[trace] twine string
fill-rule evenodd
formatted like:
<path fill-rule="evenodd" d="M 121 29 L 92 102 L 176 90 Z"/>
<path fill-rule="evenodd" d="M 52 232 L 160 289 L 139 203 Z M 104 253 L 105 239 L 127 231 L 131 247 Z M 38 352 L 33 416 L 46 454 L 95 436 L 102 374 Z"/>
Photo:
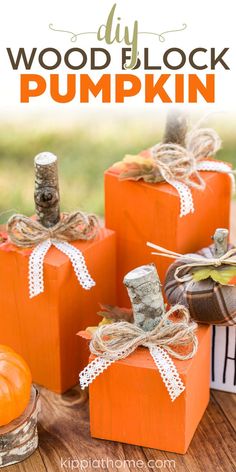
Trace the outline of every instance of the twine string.
<path fill-rule="evenodd" d="M 184 263 L 177 267 L 174 274 L 175 280 L 179 282 L 185 282 L 191 280 L 191 275 L 192 269 L 196 268 L 207 267 L 219 267 L 223 265 L 236 266 L 236 248 L 229 249 L 225 254 L 218 258 L 211 258 L 205 257 L 199 254 L 180 254 L 149 242 L 147 242 L 147 246 L 157 250 L 159 252 L 152 252 L 153 255 L 156 255 L 161 257 L 165 257 L 177 260 L 179 260 Z M 183 271 L 185 274 L 181 275 Z"/>
<path fill-rule="evenodd" d="M 161 347 L 170 355 L 176 359 L 185 360 L 192 358 L 196 353 L 198 344 L 197 337 L 195 333 L 197 327 L 196 323 L 190 321 L 190 316 L 187 308 L 181 305 L 176 305 L 164 314 L 155 328 L 149 332 L 145 332 L 139 327 L 132 323 L 124 321 L 100 326 L 96 331 L 90 343 L 90 350 L 92 354 L 111 360 L 123 359 L 136 350 L 140 346 L 144 346 L 149 348 L 156 347 Z M 179 313 L 179 321 L 175 322 L 171 321 L 170 317 L 177 312 Z M 180 346 L 189 346 L 189 352 L 181 352 L 176 348 Z"/>
<path fill-rule="evenodd" d="M 94 238 L 98 231 L 99 225 L 97 217 L 94 215 L 87 215 L 80 211 L 78 211 L 71 213 L 66 213 L 62 214 L 61 219 L 56 225 L 50 228 L 43 227 L 39 222 L 20 214 L 13 215 L 9 220 L 7 226 L 8 235 L 12 243 L 20 247 L 33 247 L 49 239 L 53 239 L 64 242 L 67 242 L 79 240 L 89 240 Z"/>
<path fill-rule="evenodd" d="M 205 157 L 212 156 L 221 148 L 221 141 L 216 131 L 210 128 L 205 128 L 203 129 L 194 129 L 187 134 L 186 139 L 186 147 L 173 143 L 161 143 L 154 146 L 151 150 L 152 155 L 155 165 L 154 167 L 156 176 L 153 178 L 156 179 L 158 172 L 166 181 L 178 180 L 187 184 L 188 186 L 203 190 L 205 189 L 205 183 L 197 169 L 197 162 Z"/>

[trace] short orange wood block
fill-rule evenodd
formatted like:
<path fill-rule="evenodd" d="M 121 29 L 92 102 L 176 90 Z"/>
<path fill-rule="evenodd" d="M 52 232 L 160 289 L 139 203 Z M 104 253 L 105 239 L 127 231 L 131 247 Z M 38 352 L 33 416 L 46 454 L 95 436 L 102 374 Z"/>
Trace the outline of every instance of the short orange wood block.
<path fill-rule="evenodd" d="M 186 387 L 185 391 L 173 402 L 172 402 L 148 350 L 144 348 L 140 348 L 127 358 L 111 365 L 106 371 L 96 378 L 90 386 L 90 415 L 91 433 L 93 437 L 153 448 L 184 454 L 187 450 L 196 429 L 209 402 L 210 364 L 210 327 L 200 326 L 198 330 L 199 346 L 197 354 L 193 359 L 186 361 L 173 360 Z"/>
<path fill-rule="evenodd" d="M 176 190 L 167 183 L 148 184 L 143 181 L 136 182 L 132 181 L 120 181 L 116 171 L 109 169 L 105 174 L 105 215 L 106 227 L 115 230 L 117 234 L 118 255 L 117 260 L 117 301 L 119 306 L 130 306 L 129 300 L 126 289 L 123 284 L 123 279 L 126 273 L 140 265 L 155 262 L 162 282 L 163 282 L 168 266 L 174 260 L 153 256 L 150 249 L 145 244 L 149 241 L 166 248 L 181 253 L 194 252 L 210 244 L 212 235 L 217 227 L 229 228 L 229 222 L 231 191 L 231 184 L 229 176 L 211 172 L 200 172 L 206 184 L 206 189 L 203 191 L 192 189 L 193 198 L 195 207 L 195 212 L 180 218 L 180 200 Z"/>
<path fill-rule="evenodd" d="M 71 263 L 68 258 L 54 247 L 51 247 L 45 258 L 44 267 L 44 293 L 30 300 L 28 285 L 28 268 L 29 256 L 16 250 L 8 252 L 0 249 L 0 299 L 1 315 L 0 344 L 5 344 L 13 348 L 22 355 L 30 367 L 34 381 L 58 393 L 63 392 L 78 383 L 78 373 L 87 363 L 89 358 L 87 347 L 76 335 L 78 331 L 92 325 L 97 325 L 101 318 L 96 314 L 99 309 L 99 302 L 115 304 L 116 244 L 114 232 L 106 229 L 101 229 L 98 236 L 92 241 L 79 241 L 72 244 L 83 252 L 89 272 L 96 282 L 96 286 L 87 291 L 81 287 L 74 273 Z"/>

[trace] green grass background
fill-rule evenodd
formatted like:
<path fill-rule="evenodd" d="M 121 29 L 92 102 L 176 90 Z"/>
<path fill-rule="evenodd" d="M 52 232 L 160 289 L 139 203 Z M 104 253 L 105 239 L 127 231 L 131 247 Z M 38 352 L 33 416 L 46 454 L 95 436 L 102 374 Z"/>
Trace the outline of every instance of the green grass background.
<path fill-rule="evenodd" d="M 125 154 L 134 154 L 158 142 L 163 132 L 165 118 L 155 114 L 144 114 L 134 112 L 125 117 L 119 114 L 108 113 L 102 114 L 97 112 L 85 117 L 78 116 L 57 120 L 56 116 L 45 117 L 35 117 L 23 123 L 19 118 L 15 121 L 1 121 L 0 126 L 0 223 L 4 223 L 13 212 L 20 212 L 30 215 L 34 210 L 33 193 L 34 189 L 33 156 L 42 151 L 50 151 L 59 156 L 59 168 L 61 199 L 61 210 L 68 211 L 78 209 L 103 215 L 104 200 L 103 191 L 103 174 L 105 169 L 115 162 L 122 159 Z M 230 162 L 236 167 L 236 139 L 232 121 L 220 120 L 209 124 L 214 126 L 223 139 L 223 148 L 218 154 L 217 158 Z"/>

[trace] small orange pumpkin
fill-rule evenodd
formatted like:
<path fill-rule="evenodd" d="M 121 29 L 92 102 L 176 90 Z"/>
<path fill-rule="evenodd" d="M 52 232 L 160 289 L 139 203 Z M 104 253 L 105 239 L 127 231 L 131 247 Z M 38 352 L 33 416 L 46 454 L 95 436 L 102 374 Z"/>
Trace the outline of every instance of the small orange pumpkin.
<path fill-rule="evenodd" d="M 29 368 L 23 358 L 8 347 L 0 344 L 0 426 L 6 425 L 21 415 L 25 409 L 30 399 L 31 384 L 32 380 Z"/>

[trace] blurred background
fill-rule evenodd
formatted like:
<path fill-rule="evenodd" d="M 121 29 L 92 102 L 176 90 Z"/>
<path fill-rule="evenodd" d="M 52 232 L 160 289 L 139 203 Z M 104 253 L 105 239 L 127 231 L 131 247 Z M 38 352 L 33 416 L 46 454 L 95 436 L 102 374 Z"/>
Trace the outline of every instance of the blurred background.
<path fill-rule="evenodd" d="M 17 212 L 29 215 L 34 212 L 34 178 L 33 159 L 36 154 L 43 151 L 49 151 L 55 153 L 59 158 L 59 169 L 61 200 L 61 208 L 65 211 L 70 211 L 78 209 L 103 215 L 104 208 L 103 185 L 103 173 L 111 164 L 123 158 L 125 154 L 135 154 L 142 150 L 155 144 L 160 140 L 164 131 L 165 119 L 165 113 L 145 111 L 147 112 L 124 113 L 94 110 L 94 112 L 63 115 L 59 117 L 55 114 L 33 115 L 27 120 L 22 120 L 20 115 L 9 121 L 3 118 L 0 121 L 0 224 L 5 223 L 12 213 Z M 215 128 L 223 140 L 222 150 L 217 155 L 218 159 L 230 162 L 236 167 L 236 134 L 234 128 L 234 121 L 229 117 L 212 113 L 201 126 Z M 190 127 L 198 121 L 200 115 L 191 116 Z"/>

